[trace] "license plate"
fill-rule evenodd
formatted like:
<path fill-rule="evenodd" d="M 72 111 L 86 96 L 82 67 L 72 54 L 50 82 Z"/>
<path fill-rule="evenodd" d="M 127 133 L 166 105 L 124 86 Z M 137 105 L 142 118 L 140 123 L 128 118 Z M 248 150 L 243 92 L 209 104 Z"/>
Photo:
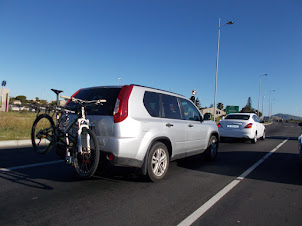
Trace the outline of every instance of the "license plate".
<path fill-rule="evenodd" d="M 239 125 L 227 125 L 228 128 L 239 128 Z"/>

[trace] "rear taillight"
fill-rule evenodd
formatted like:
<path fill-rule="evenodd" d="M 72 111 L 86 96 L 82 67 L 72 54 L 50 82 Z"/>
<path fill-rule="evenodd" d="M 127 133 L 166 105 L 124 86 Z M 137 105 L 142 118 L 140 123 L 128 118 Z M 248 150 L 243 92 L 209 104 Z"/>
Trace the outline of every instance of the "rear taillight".
<path fill-rule="evenodd" d="M 114 119 L 114 123 L 118 123 L 121 122 L 127 118 L 128 114 L 128 101 L 133 88 L 133 86 L 131 86 L 125 85 L 127 86 L 123 86 L 117 98 L 114 111 L 113 113 Z"/>
<path fill-rule="evenodd" d="M 72 95 L 71 98 L 76 96 L 82 89 L 80 89 Z M 65 107 L 68 105 L 71 100 L 70 98 L 69 100 L 67 100 L 66 104 L 65 102 Z"/>
<path fill-rule="evenodd" d="M 252 125 L 254 124 L 250 123 L 248 124 L 243 128 L 252 128 Z"/>
<path fill-rule="evenodd" d="M 222 126 L 219 122 L 217 126 L 218 128 L 222 128 Z"/>

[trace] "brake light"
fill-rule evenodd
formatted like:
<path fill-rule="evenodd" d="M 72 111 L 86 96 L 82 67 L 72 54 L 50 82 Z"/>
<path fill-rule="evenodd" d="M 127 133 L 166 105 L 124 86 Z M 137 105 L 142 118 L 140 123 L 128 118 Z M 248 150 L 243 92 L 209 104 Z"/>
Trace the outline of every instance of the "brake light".
<path fill-rule="evenodd" d="M 76 96 L 82 89 L 80 89 L 72 95 L 71 98 Z M 68 105 L 71 100 L 70 98 L 69 100 L 67 100 L 66 104 L 65 102 L 65 107 Z"/>
<path fill-rule="evenodd" d="M 250 128 L 248 129 L 252 128 L 252 125 L 254 124 L 250 123 L 248 124 L 243 128 Z"/>
<path fill-rule="evenodd" d="M 127 118 L 128 114 L 128 104 L 129 98 L 133 88 L 133 86 L 131 86 L 125 85 L 127 86 L 123 86 L 117 98 L 114 111 L 113 113 L 114 119 L 114 123 L 118 123 L 121 122 Z"/>
<path fill-rule="evenodd" d="M 219 122 L 217 126 L 218 128 L 222 128 L 222 126 Z"/>

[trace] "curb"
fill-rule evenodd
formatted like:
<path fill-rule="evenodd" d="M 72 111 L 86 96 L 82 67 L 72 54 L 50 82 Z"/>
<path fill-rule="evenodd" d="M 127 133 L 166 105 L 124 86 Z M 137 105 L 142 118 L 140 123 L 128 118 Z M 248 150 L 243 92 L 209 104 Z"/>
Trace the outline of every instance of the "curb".
<path fill-rule="evenodd" d="M 32 146 L 32 143 L 30 139 L 26 140 L 12 140 L 0 141 L 0 148 L 18 147 L 22 146 L 23 147 L 27 147 Z M 46 143 L 45 140 L 43 143 L 47 144 Z"/>

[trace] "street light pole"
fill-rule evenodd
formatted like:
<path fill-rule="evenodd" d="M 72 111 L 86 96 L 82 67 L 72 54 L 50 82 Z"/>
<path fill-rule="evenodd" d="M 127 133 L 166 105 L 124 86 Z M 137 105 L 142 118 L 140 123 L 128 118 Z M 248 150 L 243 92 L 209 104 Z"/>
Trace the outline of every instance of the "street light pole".
<path fill-rule="evenodd" d="M 214 116 L 213 120 L 215 121 L 216 115 L 216 104 L 217 88 L 218 72 L 219 53 L 220 36 L 221 20 L 221 18 L 219 18 L 218 33 L 218 37 L 217 50 L 216 67 L 215 85 L 214 102 Z M 222 25 L 224 25 L 229 24 L 227 25 L 235 24 L 233 23 L 235 22 L 231 21 L 225 24 Z"/>
<path fill-rule="evenodd" d="M 264 101 L 265 95 L 263 95 L 262 102 L 262 114 L 264 120 Z"/>
<path fill-rule="evenodd" d="M 258 107 L 258 114 L 257 114 L 259 118 L 260 101 L 261 91 L 261 79 L 263 76 L 267 76 L 269 74 L 262 74 L 264 75 L 260 75 L 259 86 L 259 92 Z"/>
<path fill-rule="evenodd" d="M 271 108 L 272 100 L 271 102 L 272 96 L 271 98 L 272 92 L 276 91 L 274 90 L 270 90 L 270 92 L 269 96 L 270 94 L 269 99 L 269 121 L 271 118 L 271 113 L 272 115 Z"/>

